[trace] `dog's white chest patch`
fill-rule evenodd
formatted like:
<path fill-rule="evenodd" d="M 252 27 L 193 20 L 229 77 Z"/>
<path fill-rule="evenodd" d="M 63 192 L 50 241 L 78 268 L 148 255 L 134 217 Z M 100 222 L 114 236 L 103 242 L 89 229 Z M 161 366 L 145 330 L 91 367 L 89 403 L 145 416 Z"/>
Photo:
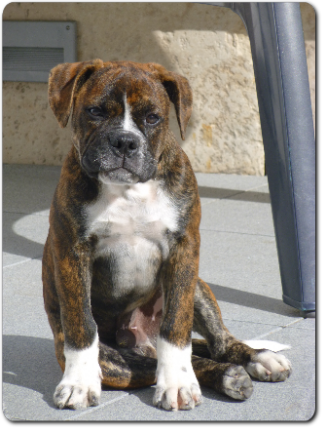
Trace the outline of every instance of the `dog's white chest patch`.
<path fill-rule="evenodd" d="M 98 200 L 87 208 L 88 228 L 88 235 L 95 234 L 101 238 L 119 236 L 139 236 L 147 239 L 156 241 L 160 240 L 163 232 L 167 229 L 173 232 L 177 229 L 177 212 L 171 201 L 160 186 L 158 182 L 151 180 L 145 183 L 139 183 L 129 186 L 114 184 L 111 185 L 103 184 L 103 189 Z"/>
<path fill-rule="evenodd" d="M 145 183 L 139 183 L 132 185 L 102 184 L 102 190 L 98 200 L 87 208 L 88 230 L 88 235 L 96 235 L 98 238 L 96 254 L 97 257 L 109 256 L 114 259 L 114 277 L 116 286 L 126 291 L 136 286 L 146 288 L 151 287 L 161 262 L 168 256 L 169 250 L 166 234 L 167 229 L 172 232 L 177 231 L 177 210 L 158 182 L 151 180 Z"/>

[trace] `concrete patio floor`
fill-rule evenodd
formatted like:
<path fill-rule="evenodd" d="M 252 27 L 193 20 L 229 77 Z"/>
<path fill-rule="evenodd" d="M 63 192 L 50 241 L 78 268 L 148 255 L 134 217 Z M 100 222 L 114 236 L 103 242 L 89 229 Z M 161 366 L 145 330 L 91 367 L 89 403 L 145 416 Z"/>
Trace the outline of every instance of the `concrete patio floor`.
<path fill-rule="evenodd" d="M 207 388 L 203 388 L 203 404 L 191 411 L 166 412 L 152 406 L 153 387 L 130 391 L 103 390 L 99 406 L 77 411 L 55 409 L 51 396 L 61 377 L 61 371 L 56 361 L 52 335 L 43 306 L 41 275 L 41 260 L 44 243 L 47 235 L 49 208 L 60 171 L 59 167 L 5 165 L 3 169 L 3 412 L 7 419 L 14 421 L 157 421 L 304 421 L 312 418 L 315 410 L 315 321 L 313 317 L 305 318 L 303 314 L 282 302 L 282 293 L 267 181 L 265 177 L 207 174 L 197 174 L 202 203 L 200 276 L 208 282 L 218 300 L 225 323 L 229 330 L 240 339 L 267 339 L 291 345 L 291 349 L 284 354 L 292 361 L 293 373 L 285 383 L 262 383 L 255 380 L 253 396 L 245 402 L 234 401 Z"/>

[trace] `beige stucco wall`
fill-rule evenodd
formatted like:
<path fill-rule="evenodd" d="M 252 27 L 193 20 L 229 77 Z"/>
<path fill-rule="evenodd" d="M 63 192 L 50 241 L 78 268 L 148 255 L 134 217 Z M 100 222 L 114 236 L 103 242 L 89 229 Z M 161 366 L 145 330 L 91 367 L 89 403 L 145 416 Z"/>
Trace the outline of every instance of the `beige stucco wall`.
<path fill-rule="evenodd" d="M 72 20 L 77 22 L 78 61 L 99 58 L 105 60 L 130 60 L 142 62 L 156 62 L 187 77 L 191 84 L 194 96 L 194 109 L 185 140 L 182 144 L 196 171 L 264 175 L 264 156 L 254 77 L 249 40 L 242 22 L 238 16 L 228 9 L 208 5 L 189 3 L 11 3 L 4 8 L 3 20 Z M 27 163 L 60 165 L 70 146 L 70 127 L 63 130 L 59 128 L 47 102 L 47 85 L 43 83 L 4 82 L 3 90 L 3 161 L 7 163 Z M 305 34 L 312 100 L 314 103 L 314 75 L 315 19 L 313 7 L 305 3 L 301 7 Z M 172 128 L 181 141 L 174 115 L 170 116 Z"/>

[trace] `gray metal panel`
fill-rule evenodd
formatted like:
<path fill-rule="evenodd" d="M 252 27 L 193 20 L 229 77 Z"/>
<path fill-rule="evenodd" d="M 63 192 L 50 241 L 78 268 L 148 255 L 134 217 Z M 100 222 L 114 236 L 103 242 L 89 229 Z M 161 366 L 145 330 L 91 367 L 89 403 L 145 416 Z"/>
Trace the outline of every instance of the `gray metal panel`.
<path fill-rule="evenodd" d="M 48 72 L 54 64 L 64 63 L 64 52 L 63 48 L 59 48 L 17 47 L 3 47 L 3 70 L 23 71 L 27 70 L 34 71 L 44 71 Z"/>
<path fill-rule="evenodd" d="M 77 60 L 76 51 L 76 23 L 69 21 L 63 22 L 3 21 L 3 44 L 4 50 L 3 73 L 3 80 L 8 81 L 34 81 L 47 82 L 50 69 L 60 62 L 74 62 Z M 58 49 L 63 50 L 63 56 L 58 54 Z M 31 55 L 28 59 L 28 50 L 30 50 Z M 26 69 L 23 64 L 26 61 Z"/>

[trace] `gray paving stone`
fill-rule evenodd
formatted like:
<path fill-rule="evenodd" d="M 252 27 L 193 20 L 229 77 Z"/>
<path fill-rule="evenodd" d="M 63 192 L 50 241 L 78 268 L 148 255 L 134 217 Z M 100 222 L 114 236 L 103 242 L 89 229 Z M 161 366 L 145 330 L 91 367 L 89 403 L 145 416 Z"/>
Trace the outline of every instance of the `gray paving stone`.
<path fill-rule="evenodd" d="M 203 230 L 209 230 L 248 234 L 263 235 L 275 237 L 275 235 L 270 204 L 266 203 L 261 203 L 249 201 L 233 200 L 227 200 L 215 200 L 205 205 L 200 227 Z"/>

